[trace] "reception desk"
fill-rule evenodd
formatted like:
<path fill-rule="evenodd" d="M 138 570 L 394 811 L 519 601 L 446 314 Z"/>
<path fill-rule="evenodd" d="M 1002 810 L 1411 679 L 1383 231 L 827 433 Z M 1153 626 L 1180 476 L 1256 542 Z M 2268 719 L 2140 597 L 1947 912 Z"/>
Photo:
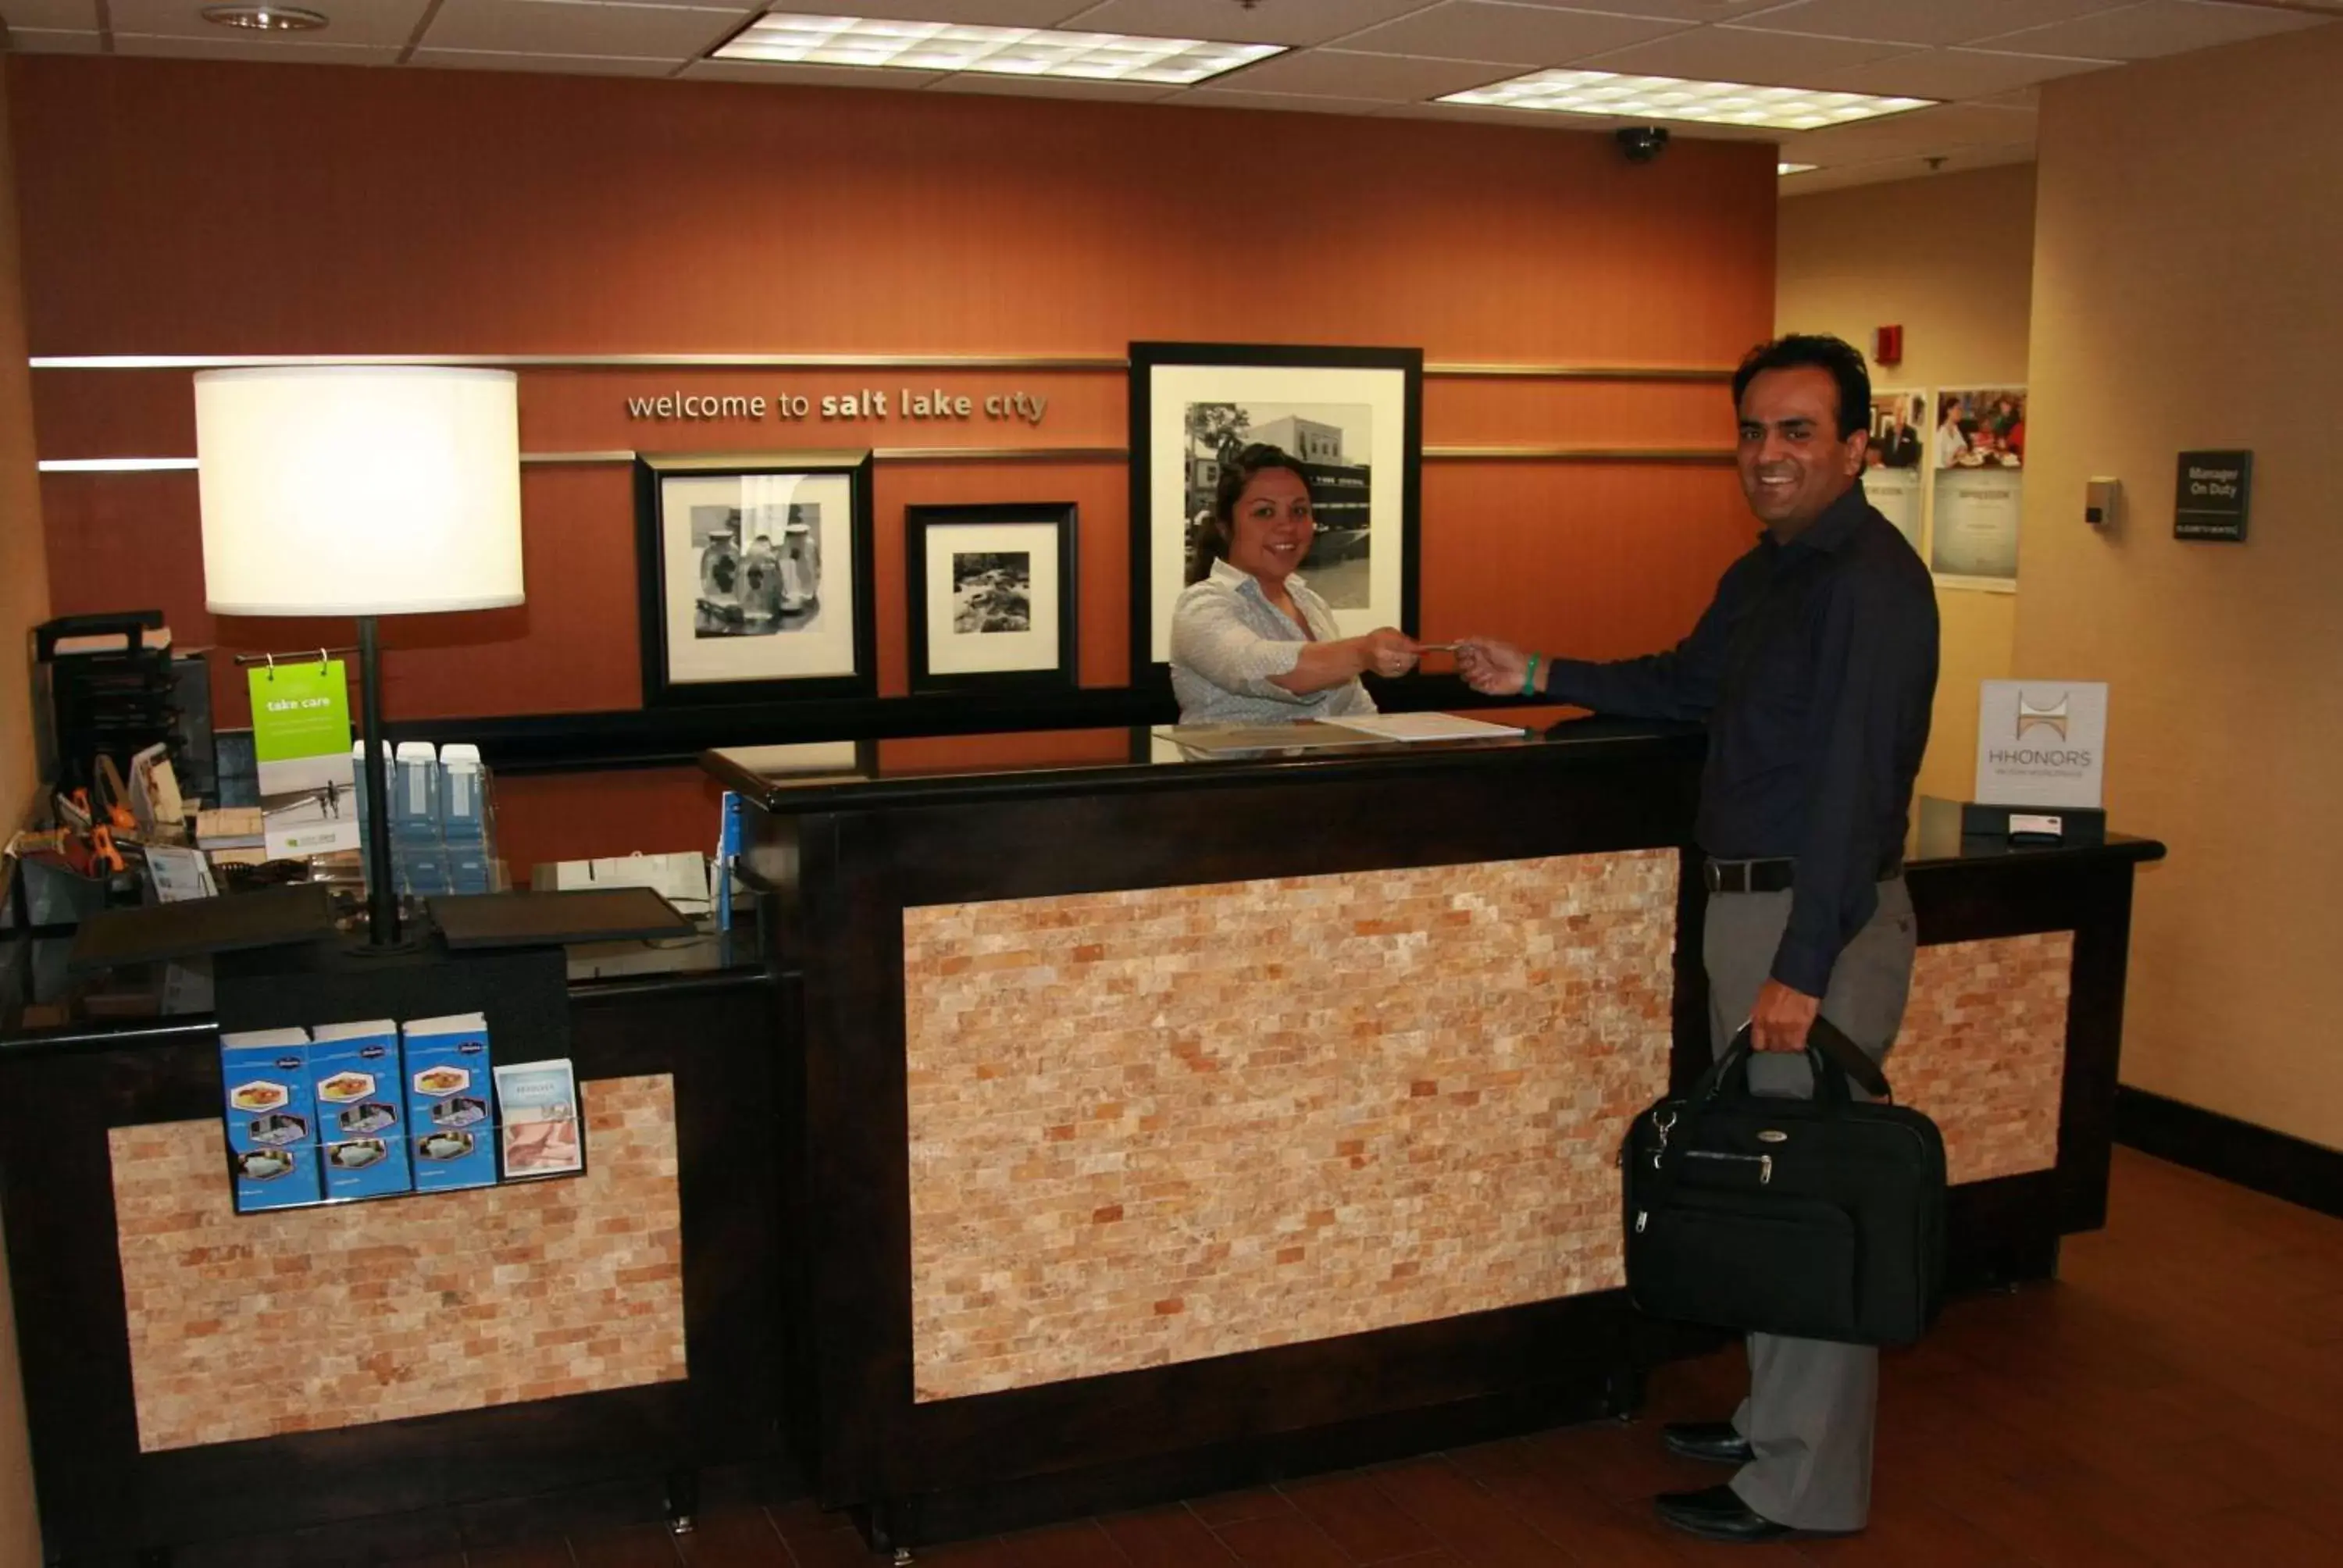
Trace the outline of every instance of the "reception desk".
<path fill-rule="evenodd" d="M 1144 729 L 716 751 L 706 765 L 750 804 L 747 865 L 769 892 L 783 1028 L 803 1074 L 784 1216 L 798 1260 L 799 1419 L 822 1503 L 858 1509 L 875 1544 L 893 1546 L 1416 1451 L 1635 1406 L 1644 1371 L 1682 1342 L 1624 1304 L 1614 1156 L 1627 1118 L 1703 1066 L 1710 1049 L 1697 938 L 1704 901 L 1689 841 L 1703 745 L 1697 729 L 1587 721 L 1523 739 L 1288 754 L 1199 755 Z M 2062 1235 L 2102 1221 L 2134 865 L 2163 853 L 2152 841 L 2021 851 L 1921 835 L 1907 859 L 1923 946 L 1891 1078 L 1945 1129 L 1952 1171 L 1952 1272 L 1962 1284 L 2047 1277 Z"/>
<path fill-rule="evenodd" d="M 753 930 L 676 942 L 573 948 L 553 986 L 580 1091 L 587 1171 L 579 1177 L 238 1216 L 222 1153 L 220 1062 L 209 962 L 69 976 L 64 939 L 0 943 L 0 1192 L 44 1544 L 50 1563 L 161 1563 L 178 1548 L 203 1547 L 199 1560 L 253 1563 L 399 1559 L 457 1553 L 576 1519 L 689 1513 L 702 1469 L 771 1462 L 779 1395 L 780 1251 L 774 997 Z"/>

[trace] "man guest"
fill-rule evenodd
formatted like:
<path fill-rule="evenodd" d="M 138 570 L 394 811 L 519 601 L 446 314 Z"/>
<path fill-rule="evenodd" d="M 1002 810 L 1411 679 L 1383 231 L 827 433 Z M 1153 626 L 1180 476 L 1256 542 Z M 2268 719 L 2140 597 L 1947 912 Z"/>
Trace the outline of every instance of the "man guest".
<path fill-rule="evenodd" d="M 1756 1092 L 1805 1098 L 1813 1083 L 1801 1050 L 1819 1012 L 1876 1058 L 1893 1044 L 1908 994 L 1916 935 L 1900 863 L 1912 789 L 1926 739 L 1937 667 L 1938 623 L 1930 575 L 1902 534 L 1866 502 L 1861 485 L 1871 408 L 1867 371 L 1859 352 L 1835 337 L 1789 336 L 1753 350 L 1735 375 L 1740 482 L 1763 533 L 1726 571 L 1692 633 L 1669 652 L 1608 664 L 1544 657 L 1483 638 L 1459 647 L 1460 671 L 1476 691 L 1544 697 L 1612 714 L 1705 721 L 1709 739 L 1695 829 L 1709 894 L 1704 938 L 1714 1048 L 1720 1052 L 1746 1020 L 1757 1051 L 1750 1081 Z M 1672 1452 L 1738 1467 L 1730 1483 L 1658 1498 L 1661 1517 L 1693 1534 L 1739 1543 L 1860 1531 L 1867 1515 L 1878 1359 L 1871 1347 L 1751 1334 L 1751 1392 L 1729 1422 L 1671 1423 L 1663 1437 Z"/>

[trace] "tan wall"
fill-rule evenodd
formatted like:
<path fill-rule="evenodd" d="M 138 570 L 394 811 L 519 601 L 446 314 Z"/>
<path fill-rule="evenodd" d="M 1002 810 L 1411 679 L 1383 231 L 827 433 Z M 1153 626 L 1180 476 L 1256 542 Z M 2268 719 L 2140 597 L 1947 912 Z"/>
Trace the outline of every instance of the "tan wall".
<path fill-rule="evenodd" d="M 2333 935 L 2343 843 L 2328 829 L 2343 745 L 2342 534 L 2335 508 L 2343 487 L 2343 319 L 2334 292 L 2343 233 L 2343 25 L 2048 85 L 2041 125 L 2029 455 L 2015 654 L 2022 670 L 2112 682 L 2107 793 L 2116 825 L 2167 839 L 2172 858 L 2140 879 L 2122 1076 L 2136 1086 L 2326 1144 L 2343 1147 L 2343 1060 L 2332 1041 L 2343 986 Z M 2179 543 L 2171 537 L 2177 453 L 2232 446 L 2256 452 L 2249 543 Z M 2120 528 L 2103 537 L 2077 520 L 2086 477 L 2120 477 L 2127 503 Z"/>
<path fill-rule="evenodd" d="M 4 77 L 0 79 L 0 839 L 20 825 L 37 784 L 29 699 L 28 628 L 47 617 L 47 585 L 35 458 L 20 276 L 15 174 Z M 42 1561 L 20 1385 L 15 1327 L 5 1273 L 5 1248 L 0 1248 L 0 1568 L 32 1568 Z"/>
<path fill-rule="evenodd" d="M 1906 328 L 1903 364 L 1873 371 L 1883 389 L 2025 383 L 2028 364 L 2027 327 L 2033 252 L 2034 168 L 2019 165 L 1814 195 L 1784 201 L 1778 223 L 1777 329 L 1834 333 L 1871 353 L 1876 327 L 1896 324 Z M 1942 658 L 1931 744 L 1920 775 L 1919 792 L 1959 799 L 1972 794 L 1979 681 L 2009 677 L 2018 599 L 2007 594 L 1941 588 Z"/>

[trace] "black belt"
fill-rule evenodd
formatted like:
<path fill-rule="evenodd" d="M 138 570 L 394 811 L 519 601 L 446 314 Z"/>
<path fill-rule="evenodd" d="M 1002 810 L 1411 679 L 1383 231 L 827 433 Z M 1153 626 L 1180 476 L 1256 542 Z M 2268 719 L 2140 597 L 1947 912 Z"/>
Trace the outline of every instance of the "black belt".
<path fill-rule="evenodd" d="M 1705 859 L 1703 877 L 1707 890 L 1712 893 L 1767 893 L 1789 890 L 1795 883 L 1795 860 L 1787 857 L 1738 860 Z M 1902 874 L 1900 859 L 1882 868 L 1875 879 L 1884 882 Z"/>

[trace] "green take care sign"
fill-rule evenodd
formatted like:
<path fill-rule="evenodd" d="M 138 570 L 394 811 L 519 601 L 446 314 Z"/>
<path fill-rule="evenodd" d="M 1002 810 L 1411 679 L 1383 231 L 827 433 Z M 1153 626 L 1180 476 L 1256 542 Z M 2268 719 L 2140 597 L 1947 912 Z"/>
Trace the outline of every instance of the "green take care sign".
<path fill-rule="evenodd" d="M 297 858 L 359 848 L 346 668 L 339 659 L 255 667 L 247 674 L 259 787 L 266 813 L 266 852 L 272 858 Z"/>

